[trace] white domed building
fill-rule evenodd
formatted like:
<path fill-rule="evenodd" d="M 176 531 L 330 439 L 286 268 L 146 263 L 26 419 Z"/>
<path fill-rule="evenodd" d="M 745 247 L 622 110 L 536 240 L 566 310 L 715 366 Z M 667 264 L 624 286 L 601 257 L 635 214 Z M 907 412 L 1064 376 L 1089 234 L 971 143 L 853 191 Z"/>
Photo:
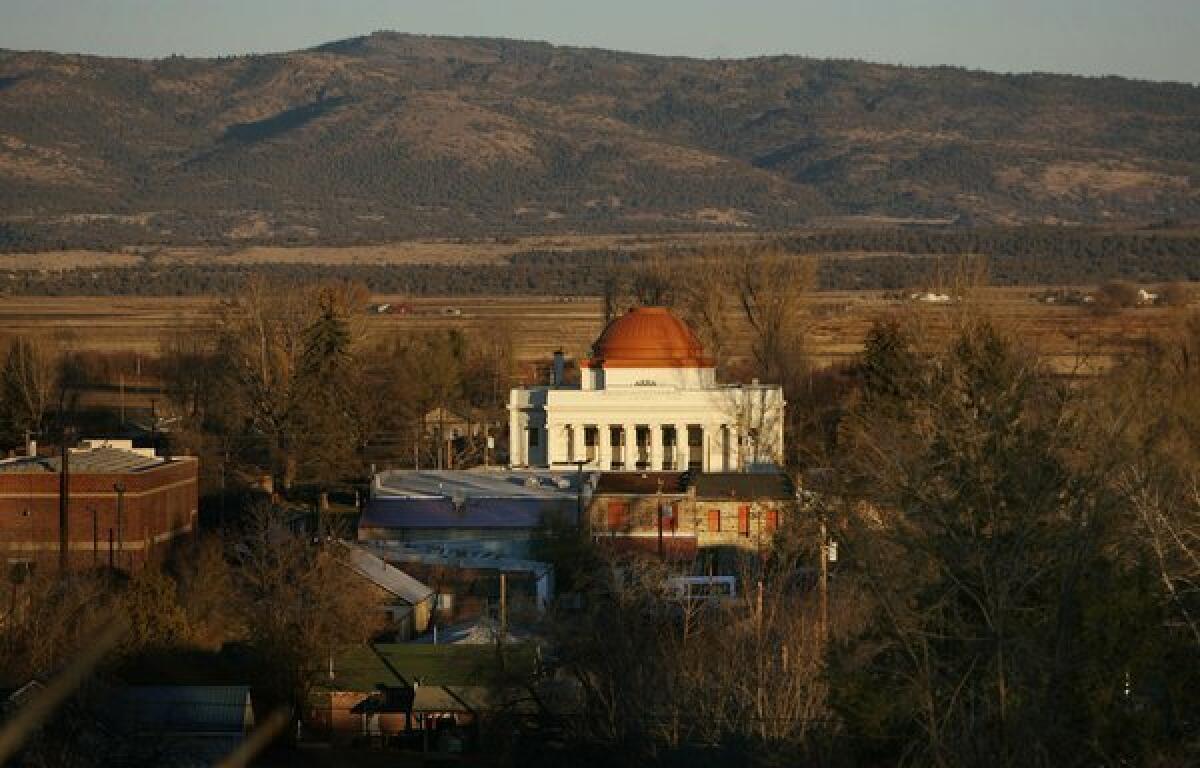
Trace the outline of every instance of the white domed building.
<path fill-rule="evenodd" d="M 510 396 L 510 464 L 515 467 L 551 467 L 566 462 L 585 461 L 584 468 L 593 471 L 678 471 L 729 472 L 782 463 L 784 398 L 779 386 L 718 384 L 714 363 L 690 329 L 664 307 L 638 307 L 609 323 L 593 346 L 593 357 L 581 362 L 581 385 L 563 386 L 559 364 L 553 385 L 512 389 Z"/>

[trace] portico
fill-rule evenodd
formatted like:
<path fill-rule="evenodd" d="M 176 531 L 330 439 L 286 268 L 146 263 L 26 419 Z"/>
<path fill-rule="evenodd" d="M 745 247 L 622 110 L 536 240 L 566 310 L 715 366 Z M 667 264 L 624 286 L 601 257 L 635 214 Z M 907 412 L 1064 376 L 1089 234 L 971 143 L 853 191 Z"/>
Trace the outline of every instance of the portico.
<path fill-rule="evenodd" d="M 592 358 L 582 362 L 582 385 L 577 387 L 557 386 L 513 389 L 510 399 L 510 462 L 515 466 L 543 467 L 566 461 L 585 461 L 588 469 L 603 471 L 739 471 L 753 464 L 777 463 L 782 453 L 783 398 L 780 388 L 760 385 L 718 385 L 715 379 L 715 364 L 686 326 L 663 308 L 639 308 L 611 322 L 594 345 Z"/>

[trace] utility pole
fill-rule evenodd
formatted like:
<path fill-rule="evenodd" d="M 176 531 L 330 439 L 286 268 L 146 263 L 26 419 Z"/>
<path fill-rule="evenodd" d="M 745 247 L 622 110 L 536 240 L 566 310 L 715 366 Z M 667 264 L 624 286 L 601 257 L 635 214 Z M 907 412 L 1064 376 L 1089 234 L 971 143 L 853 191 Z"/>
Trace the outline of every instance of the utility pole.
<path fill-rule="evenodd" d="M 220 465 L 220 487 L 219 522 L 218 526 L 220 530 L 224 530 L 225 520 L 226 494 L 226 465 L 228 461 L 228 450 L 226 450 L 224 457 Z"/>
<path fill-rule="evenodd" d="M 500 627 L 499 640 L 502 649 L 507 635 L 507 582 L 506 573 L 502 572 L 500 574 Z"/>
<path fill-rule="evenodd" d="M 663 532 L 663 510 L 661 498 L 662 490 L 662 480 L 660 477 L 657 482 L 656 500 L 657 518 L 657 533 L 658 553 L 660 561 L 665 561 L 665 550 Z"/>
<path fill-rule="evenodd" d="M 117 558 L 118 567 L 123 563 L 123 534 L 122 530 L 124 506 L 124 495 L 126 488 L 122 481 L 119 481 L 113 485 L 117 497 L 116 516 Z"/>
<path fill-rule="evenodd" d="M 827 638 L 828 618 L 828 562 L 829 554 L 827 526 L 823 508 L 820 517 L 820 535 L 819 596 L 819 636 L 823 647 Z"/>
<path fill-rule="evenodd" d="M 60 448 L 59 499 L 59 565 L 60 573 L 65 576 L 69 566 L 69 454 L 68 439 L 72 431 L 64 426 L 61 431 Z"/>

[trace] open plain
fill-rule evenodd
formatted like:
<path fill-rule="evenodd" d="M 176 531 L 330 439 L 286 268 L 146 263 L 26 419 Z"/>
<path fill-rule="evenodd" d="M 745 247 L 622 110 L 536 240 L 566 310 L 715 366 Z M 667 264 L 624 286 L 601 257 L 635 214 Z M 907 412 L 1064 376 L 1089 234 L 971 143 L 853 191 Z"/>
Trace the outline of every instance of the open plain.
<path fill-rule="evenodd" d="M 967 302 L 936 305 L 887 297 L 879 291 L 825 291 L 808 294 L 802 305 L 809 354 L 819 366 L 848 360 L 860 350 L 865 333 L 877 317 L 902 314 L 920 323 L 932 339 L 949 333 L 966 313 L 984 313 L 1012 331 L 1060 372 L 1086 374 L 1102 370 L 1118 355 L 1170 326 L 1174 310 L 1154 307 L 1132 308 L 1102 315 L 1084 306 L 1048 304 L 1036 299 L 1037 287 L 987 288 Z M 165 339 L 181 331 L 205 336 L 214 334 L 220 299 L 212 297 L 8 297 L 0 300 L 0 326 L 8 333 L 28 333 L 54 339 L 70 348 L 107 354 L 158 355 Z M 546 359 L 559 347 L 573 357 L 585 356 L 603 324 L 603 302 L 597 297 L 474 297 L 413 298 L 391 295 L 372 296 L 372 305 L 391 304 L 392 313 L 376 313 L 363 306 L 363 327 L 369 336 L 447 329 L 498 328 L 512 334 L 518 359 L 528 362 Z M 744 355 L 748 347 L 747 330 L 735 310 L 729 316 L 735 330 L 731 353 Z"/>

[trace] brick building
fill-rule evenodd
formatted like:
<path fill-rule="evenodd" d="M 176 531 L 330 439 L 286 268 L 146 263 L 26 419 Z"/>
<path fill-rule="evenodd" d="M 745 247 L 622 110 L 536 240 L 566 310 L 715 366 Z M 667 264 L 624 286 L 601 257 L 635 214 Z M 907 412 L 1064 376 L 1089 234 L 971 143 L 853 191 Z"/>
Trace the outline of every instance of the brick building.
<path fill-rule="evenodd" d="M 83 446 L 70 451 L 68 465 L 68 520 L 67 531 L 69 563 L 73 568 L 108 567 L 135 571 L 158 553 L 164 552 L 172 542 L 195 531 L 198 504 L 197 461 L 194 457 L 162 458 L 149 449 L 134 449 L 130 441 L 84 441 Z M 59 457 L 27 456 L 0 460 L 0 556 L 7 567 L 39 563 L 44 567 L 56 567 L 60 551 L 59 500 L 61 463 Z"/>

